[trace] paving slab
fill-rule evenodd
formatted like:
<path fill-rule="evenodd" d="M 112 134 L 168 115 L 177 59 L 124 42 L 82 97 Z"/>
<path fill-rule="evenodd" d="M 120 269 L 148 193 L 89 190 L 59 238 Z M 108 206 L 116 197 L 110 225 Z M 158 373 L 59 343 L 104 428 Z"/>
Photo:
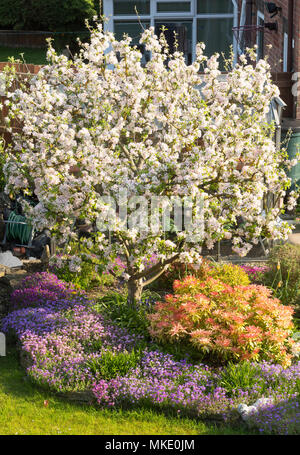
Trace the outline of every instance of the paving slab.
<path fill-rule="evenodd" d="M 14 267 L 19 267 L 23 265 L 22 261 L 16 257 L 10 252 L 12 251 L 8 251 L 0 253 L 0 265 L 13 268 Z"/>
<path fill-rule="evenodd" d="M 294 234 L 290 234 L 288 237 L 288 242 L 291 244 L 296 245 L 300 245 L 300 233 L 296 233 Z"/>

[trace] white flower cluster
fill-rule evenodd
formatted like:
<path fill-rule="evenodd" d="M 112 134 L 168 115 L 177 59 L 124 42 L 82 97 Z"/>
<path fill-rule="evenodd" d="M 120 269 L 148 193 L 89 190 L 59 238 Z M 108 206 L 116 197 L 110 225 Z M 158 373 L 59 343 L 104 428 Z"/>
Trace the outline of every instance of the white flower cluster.
<path fill-rule="evenodd" d="M 158 226 L 154 235 L 142 222 L 137 226 L 138 215 L 130 226 L 121 222 L 118 210 L 115 215 L 113 236 L 116 242 L 111 242 L 101 233 L 94 239 L 101 253 L 110 258 L 120 254 L 126 257 L 126 277 L 139 279 L 144 272 L 140 266 L 150 253 L 156 254 L 159 264 L 164 267 L 177 258 L 188 261 L 199 261 L 203 243 L 211 248 L 221 238 L 232 238 L 236 253 L 245 255 L 262 234 L 274 239 L 284 238 L 290 230 L 287 224 L 277 225 L 278 209 L 271 209 L 265 217 L 261 216 L 262 201 L 266 193 L 274 193 L 278 197 L 284 197 L 289 180 L 283 170 L 283 158 L 276 150 L 272 139 L 273 128 L 265 122 L 271 98 L 278 94 L 278 89 L 272 83 L 269 65 L 262 59 L 253 67 L 245 61 L 238 64 L 229 72 L 225 80 L 220 81 L 219 58 L 216 54 L 208 60 L 203 53 L 205 45 L 197 45 L 196 61 L 188 66 L 181 52 L 169 55 L 161 39 L 157 38 L 152 27 L 143 33 L 140 41 L 152 55 L 144 67 L 141 52 L 132 45 L 130 37 L 117 41 L 112 33 L 104 32 L 99 24 L 91 33 L 90 43 L 84 44 L 80 53 L 71 62 L 64 55 L 57 55 L 51 45 L 47 53 L 49 62 L 27 85 L 9 93 L 9 120 L 18 119 L 23 125 L 22 133 L 14 134 L 14 144 L 10 160 L 5 167 L 7 178 L 7 191 L 17 193 L 21 190 L 35 195 L 39 202 L 36 207 L 26 206 L 27 214 L 39 229 L 46 226 L 63 241 L 74 236 L 76 220 L 82 219 L 92 227 L 103 215 L 108 206 L 99 202 L 99 196 L 115 197 L 124 189 L 128 196 L 188 197 L 203 200 L 201 223 L 191 222 L 192 237 L 182 229 L 165 240 L 163 228 Z M 234 227 L 237 219 L 242 216 L 245 222 L 237 233 Z M 206 62 L 204 84 L 198 68 Z M 72 271 L 80 270 L 80 261 L 74 258 Z M 289 208 L 295 204 L 296 198 L 291 198 Z M 190 237 L 199 238 L 198 243 L 192 242 Z M 158 268 L 152 268 L 149 273 L 156 273 Z"/>

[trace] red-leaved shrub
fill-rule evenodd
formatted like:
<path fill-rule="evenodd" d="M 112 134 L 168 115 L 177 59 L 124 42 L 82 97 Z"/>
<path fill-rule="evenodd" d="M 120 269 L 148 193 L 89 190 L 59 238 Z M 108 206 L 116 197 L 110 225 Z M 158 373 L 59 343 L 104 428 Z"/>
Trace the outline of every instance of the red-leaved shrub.
<path fill-rule="evenodd" d="M 163 343 L 180 343 L 221 362 L 252 360 L 256 361 L 265 360 L 279 363 L 285 366 L 290 365 L 292 357 L 290 351 L 293 341 L 290 335 L 293 325 L 292 318 L 293 308 L 282 305 L 278 299 L 272 298 L 270 289 L 259 285 L 241 285 L 231 286 L 224 283 L 219 279 L 209 277 L 204 281 L 192 276 L 188 276 L 181 281 L 176 280 L 173 285 L 175 294 L 166 296 L 165 301 L 156 303 L 154 314 L 149 315 L 151 336 Z"/>

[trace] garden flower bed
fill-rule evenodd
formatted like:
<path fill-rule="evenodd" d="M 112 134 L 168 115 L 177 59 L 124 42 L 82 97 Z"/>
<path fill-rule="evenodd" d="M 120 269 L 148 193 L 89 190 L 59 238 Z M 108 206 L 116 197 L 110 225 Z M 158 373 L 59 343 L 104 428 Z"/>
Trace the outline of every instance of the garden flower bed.
<path fill-rule="evenodd" d="M 218 368 L 193 362 L 187 358 L 179 360 L 150 343 L 141 335 L 135 335 L 119 327 L 97 312 L 94 302 L 89 301 L 83 292 L 76 292 L 67 284 L 59 280 L 52 274 L 42 273 L 25 279 L 21 288 L 12 295 L 12 303 L 20 306 L 22 294 L 25 302 L 30 294 L 29 306 L 12 311 L 3 321 L 2 330 L 17 337 L 28 376 L 39 385 L 79 401 L 86 400 L 104 407 L 145 405 L 180 415 L 229 421 L 240 419 L 237 409 L 240 404 L 252 405 L 260 397 L 273 399 L 256 412 L 249 416 L 248 423 L 263 432 L 284 434 L 299 432 L 300 417 L 298 396 L 300 389 L 300 362 L 295 362 L 287 368 L 269 362 L 232 364 Z M 53 297 L 57 290 L 57 299 Z M 40 292 L 40 304 L 37 298 Z"/>
<path fill-rule="evenodd" d="M 230 240 L 232 251 L 244 258 L 261 239 L 284 240 L 291 231 L 289 223 L 278 220 L 281 209 L 265 200 L 265 194 L 276 194 L 276 199 L 284 199 L 289 212 L 296 206 L 298 193 L 294 190 L 286 194 L 291 182 L 284 171 L 297 163 L 275 149 L 273 124 L 265 121 L 273 99 L 279 94 L 266 59 L 257 60 L 256 50 L 250 48 L 231 69 L 229 58 L 226 78 L 221 77 L 219 55 L 206 56 L 204 43 L 197 43 L 194 61 L 187 66 L 183 53 L 168 50 L 164 34 L 157 38 L 153 27 L 144 30 L 139 42 L 151 57 L 147 62 L 138 48 L 130 45 L 130 36 L 119 41 L 109 32 L 103 30 L 102 20 L 94 18 L 95 26 L 88 26 L 90 38 L 70 60 L 58 54 L 49 42 L 47 63 L 28 85 L 15 73 L 13 65 L 3 70 L 7 128 L 18 122 L 22 127 L 12 137 L 2 174 L 6 192 L 12 197 L 26 196 L 19 208 L 38 234 L 46 229 L 57 246 L 57 255 L 49 264 L 68 284 L 52 274 L 42 273 L 28 277 L 12 295 L 11 312 L 3 321 L 2 330 L 14 336 L 20 349 L 22 365 L 33 382 L 54 392 L 105 408 L 146 406 L 174 414 L 242 424 L 242 420 L 263 433 L 299 433 L 300 416 L 298 411 L 300 380 L 299 344 L 295 340 L 295 310 L 299 305 L 299 252 L 286 251 L 285 265 L 278 249 L 269 268 L 226 266 L 203 261 L 203 249 L 212 250 L 218 241 Z M 80 288 L 87 289 L 94 283 L 105 286 L 117 283 L 128 290 L 125 298 L 120 287 L 112 298 L 106 293 L 106 301 L 93 302 Z M 156 300 L 144 301 L 146 291 Z M 204 77 L 198 73 L 203 66 Z"/>

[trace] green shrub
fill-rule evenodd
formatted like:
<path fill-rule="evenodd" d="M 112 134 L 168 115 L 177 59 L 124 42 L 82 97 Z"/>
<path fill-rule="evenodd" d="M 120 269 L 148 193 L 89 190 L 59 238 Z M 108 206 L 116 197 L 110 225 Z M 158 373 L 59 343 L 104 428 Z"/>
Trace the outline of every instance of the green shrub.
<path fill-rule="evenodd" d="M 113 285 L 114 279 L 111 275 L 105 274 L 100 274 L 95 271 L 95 265 L 89 262 L 84 262 L 81 264 L 81 268 L 80 272 L 71 272 L 67 264 L 60 268 L 53 268 L 54 273 L 56 274 L 58 278 L 72 284 L 76 287 L 80 289 L 86 290 L 90 290 L 95 287 L 99 287 Z"/>
<path fill-rule="evenodd" d="M 111 286 L 114 283 L 115 279 L 111 274 L 105 272 L 105 267 L 103 262 L 93 253 L 93 246 L 87 247 L 86 243 L 93 241 L 90 239 L 82 238 L 78 241 L 70 241 L 64 250 L 58 249 L 57 254 L 50 259 L 50 266 L 52 271 L 56 274 L 58 278 L 67 282 L 71 283 L 80 289 L 89 290 L 95 287 Z M 116 264 L 115 271 L 117 275 L 121 273 Z M 77 262 L 80 256 L 82 258 Z"/>
<path fill-rule="evenodd" d="M 18 30 L 39 30 L 50 31 L 79 30 L 84 28 L 84 19 L 90 19 L 97 14 L 98 8 L 98 2 L 91 0 L 25 0 L 1 0 L 0 7 L 0 27 Z"/>
<path fill-rule="evenodd" d="M 101 356 L 87 361 L 87 366 L 91 369 L 92 373 L 96 374 L 97 372 L 101 374 L 101 377 L 106 380 L 109 380 L 119 376 L 123 377 L 132 369 L 136 368 L 141 358 L 142 352 L 141 350 L 133 350 L 130 352 L 126 352 L 108 351 L 110 350 L 102 352 Z"/>
<path fill-rule="evenodd" d="M 273 248 L 270 253 L 268 262 L 270 267 L 272 267 L 273 272 L 277 270 L 278 263 L 280 264 L 281 272 L 283 280 L 289 279 L 291 283 L 295 283 L 299 280 L 300 276 L 300 246 L 289 244 L 285 244 L 281 245 L 278 245 Z"/>
<path fill-rule="evenodd" d="M 250 284 L 249 276 L 243 268 L 237 265 L 229 263 L 215 263 L 207 261 L 203 261 L 203 263 L 198 272 L 195 273 L 195 275 L 202 280 L 205 280 L 210 277 L 221 280 L 222 282 L 231 286 L 235 286 L 240 285 L 246 286 Z"/>
<path fill-rule="evenodd" d="M 172 265 L 162 276 L 151 285 L 151 290 L 172 290 L 174 281 L 182 279 L 189 275 L 197 277 L 203 280 L 207 279 L 208 277 L 212 277 L 219 279 L 223 282 L 232 286 L 240 284 L 241 285 L 246 285 L 250 284 L 249 275 L 240 266 L 229 263 L 217 263 L 204 259 L 201 265 L 199 268 L 192 264 L 185 264 L 177 262 Z"/>
<path fill-rule="evenodd" d="M 271 250 L 268 262 L 269 267 L 269 271 L 264 274 L 264 284 L 270 287 L 273 291 L 275 296 L 280 299 L 283 304 L 290 305 L 300 305 L 300 246 L 288 244 L 278 245 Z"/>
<path fill-rule="evenodd" d="M 149 321 L 147 316 L 151 313 L 153 307 L 154 301 L 158 300 L 160 296 L 146 291 L 143 294 L 141 302 L 139 302 L 134 306 L 128 304 L 126 295 L 122 295 L 118 293 L 110 293 L 99 299 L 95 308 L 98 311 L 108 319 L 113 321 L 118 326 L 124 328 L 137 334 L 143 335 L 144 337 L 149 338 Z"/>
<path fill-rule="evenodd" d="M 248 362 L 244 362 L 237 364 L 230 362 L 223 370 L 220 375 L 220 386 L 226 389 L 227 393 L 232 396 L 240 389 L 245 390 L 253 388 L 255 385 L 263 387 L 264 383 L 263 379 L 259 380 L 259 368 L 255 364 Z"/>

